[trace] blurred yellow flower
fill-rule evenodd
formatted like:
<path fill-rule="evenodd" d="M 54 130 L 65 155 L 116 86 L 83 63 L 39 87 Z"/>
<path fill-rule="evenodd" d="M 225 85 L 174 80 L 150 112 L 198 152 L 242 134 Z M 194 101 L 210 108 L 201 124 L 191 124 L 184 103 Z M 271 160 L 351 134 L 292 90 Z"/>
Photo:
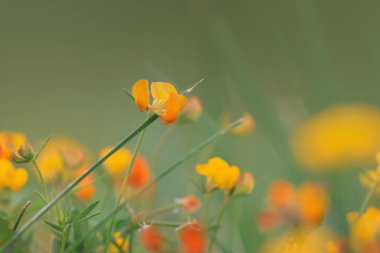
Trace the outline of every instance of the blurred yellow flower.
<path fill-rule="evenodd" d="M 357 252 L 380 252 L 378 251 L 369 251 L 376 248 L 380 251 L 380 240 L 379 236 L 380 232 L 380 209 L 373 207 L 368 207 L 366 211 L 361 215 L 357 212 L 352 212 L 347 215 L 347 219 L 350 226 L 351 232 L 350 237 L 353 249 Z"/>
<path fill-rule="evenodd" d="M 293 132 L 292 143 L 295 156 L 302 166 L 309 169 L 320 170 L 324 170 L 342 167 L 362 162 L 370 161 L 375 154 L 380 150 L 380 112 L 378 109 L 364 105 L 343 105 L 330 108 L 320 113 L 304 123 Z"/>
<path fill-rule="evenodd" d="M 111 244 L 108 251 L 110 253 L 118 253 L 120 252 L 119 248 L 123 250 L 123 252 L 127 252 L 129 244 L 128 240 L 121 235 L 123 234 L 119 232 L 115 232 L 114 234 L 113 232 L 114 243 L 111 243 Z"/>
<path fill-rule="evenodd" d="M 186 105 L 187 101 L 186 97 L 178 93 L 176 89 L 171 83 L 165 82 L 152 82 L 150 92 L 149 91 L 149 86 L 148 81 L 143 79 L 137 81 L 133 86 L 132 90 L 132 94 L 135 100 L 135 102 L 140 111 L 145 111 L 149 108 L 150 111 L 156 113 L 161 118 L 162 122 L 166 124 L 171 123 L 176 120 L 179 114 Z M 150 93 L 152 94 L 153 99 L 153 103 L 149 105 L 150 101 Z"/>
<path fill-rule="evenodd" d="M 227 162 L 222 159 L 218 157 L 216 157 L 209 160 L 207 164 L 197 165 L 196 168 L 197 173 L 206 176 L 214 185 L 223 190 L 226 189 L 230 189 L 234 188 L 238 180 L 240 175 L 240 171 L 238 167 L 234 166 L 230 166 Z"/>
<path fill-rule="evenodd" d="M 103 163 L 103 165 L 107 172 L 111 177 L 117 177 L 123 175 L 123 171 L 126 169 L 130 162 L 132 157 L 132 153 L 127 149 L 126 148 L 122 148 L 117 151 Z M 100 152 L 100 157 L 103 157 L 113 149 L 113 147 L 104 147 Z"/>
<path fill-rule="evenodd" d="M 21 147 L 25 147 L 27 143 L 27 141 L 26 136 L 22 133 L 15 132 L 11 132 L 5 131 L 7 132 L 0 132 L 0 158 L 6 159 L 10 160 L 12 152 L 17 152 Z"/>
<path fill-rule="evenodd" d="M 320 228 L 313 230 L 302 228 L 298 228 L 289 235 L 288 234 L 272 239 L 265 243 L 260 252 L 263 253 L 330 253 L 326 246 L 328 241 L 331 236 L 330 232 L 324 228 Z"/>
<path fill-rule="evenodd" d="M 17 192 L 23 188 L 28 180 L 28 175 L 27 171 L 23 168 L 19 168 L 15 169 L 11 162 L 5 159 L 0 159 L 0 190 L 4 188 L 8 189 L 13 192 Z"/>

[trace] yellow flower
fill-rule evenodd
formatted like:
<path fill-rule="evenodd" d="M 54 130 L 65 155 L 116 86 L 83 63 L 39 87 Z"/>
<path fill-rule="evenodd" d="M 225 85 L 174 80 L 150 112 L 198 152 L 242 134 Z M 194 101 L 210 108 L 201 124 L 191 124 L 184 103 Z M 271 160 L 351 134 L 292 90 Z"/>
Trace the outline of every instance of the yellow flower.
<path fill-rule="evenodd" d="M 293 134 L 293 148 L 295 156 L 302 166 L 309 169 L 322 170 L 337 168 L 368 161 L 380 150 L 380 111 L 373 107 L 362 105 L 346 105 L 333 107 L 315 116 L 301 125 Z"/>
<path fill-rule="evenodd" d="M 5 159 L 0 159 L 0 190 L 4 188 L 6 188 L 13 192 L 16 192 L 22 189 L 26 183 L 28 179 L 28 174 L 26 170 L 22 168 L 19 168 L 15 169 L 11 162 Z"/>
<path fill-rule="evenodd" d="M 314 230 L 307 229 L 303 228 L 299 228 L 295 230 L 290 234 L 291 235 L 287 234 L 270 240 L 262 247 L 261 253 L 325 253 L 329 252 L 326 245 L 328 241 L 331 236 L 329 231 L 325 228 L 321 228 Z"/>
<path fill-rule="evenodd" d="M 114 241 L 116 244 L 115 246 L 114 243 L 111 244 L 109 248 L 109 253 L 118 253 L 120 252 L 119 248 L 120 248 L 124 251 L 122 252 L 127 252 L 129 244 L 128 240 L 125 238 L 123 238 L 121 233 L 119 232 L 115 232 L 114 234 L 113 232 Z"/>
<path fill-rule="evenodd" d="M 231 166 L 225 161 L 218 157 L 216 157 L 209 160 L 207 164 L 200 165 L 196 166 L 197 173 L 206 176 L 214 185 L 223 190 L 226 189 L 230 189 L 234 188 L 239 178 L 240 172 L 239 168 L 235 166 Z"/>
<path fill-rule="evenodd" d="M 74 179 L 77 175 L 77 171 L 81 166 L 90 162 L 88 157 L 88 153 L 86 149 L 79 143 L 73 139 L 65 136 L 57 136 L 52 138 L 43 150 L 41 154 L 38 159 L 38 162 L 43 176 L 45 180 L 49 181 L 57 179 L 58 176 L 62 176 L 65 181 L 70 181 Z"/>
<path fill-rule="evenodd" d="M 9 160 L 11 157 L 11 153 L 14 152 L 18 151 L 21 147 L 25 147 L 27 143 L 26 137 L 23 133 L 11 132 L 0 132 L 0 158 L 7 159 Z"/>
<path fill-rule="evenodd" d="M 147 80 L 138 80 L 134 85 L 132 89 L 132 94 L 135 100 L 136 105 L 140 111 L 145 111 L 148 109 L 153 112 L 160 116 L 162 122 L 167 124 L 175 121 L 182 109 L 186 106 L 187 102 L 186 97 L 178 93 L 175 87 L 171 83 L 165 82 L 151 82 L 151 91 L 149 91 L 149 85 Z M 154 103 L 150 104 L 150 93 L 151 92 L 153 98 L 153 102 Z"/>
<path fill-rule="evenodd" d="M 128 149 L 122 148 L 117 151 L 103 163 L 103 165 L 110 176 L 115 177 L 122 175 L 123 171 L 126 169 L 130 162 L 132 157 L 132 154 Z M 112 150 L 112 147 L 104 147 L 100 152 L 100 157 L 103 157 Z"/>
<path fill-rule="evenodd" d="M 375 248 L 380 246 L 380 241 L 378 236 L 380 233 L 380 209 L 373 207 L 368 207 L 366 211 L 362 214 L 360 218 L 358 212 L 352 212 L 347 215 L 347 219 L 350 225 L 351 233 L 350 237 L 352 245 L 356 253 L 357 252 L 366 252 L 366 248 L 367 249 Z"/>

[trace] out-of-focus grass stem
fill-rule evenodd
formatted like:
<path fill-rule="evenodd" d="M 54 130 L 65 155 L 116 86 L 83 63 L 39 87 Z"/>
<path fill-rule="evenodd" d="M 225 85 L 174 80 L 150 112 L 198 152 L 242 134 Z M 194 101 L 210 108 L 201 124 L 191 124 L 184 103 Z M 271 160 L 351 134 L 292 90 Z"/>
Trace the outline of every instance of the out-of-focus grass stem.
<path fill-rule="evenodd" d="M 215 227 L 216 227 L 214 232 L 213 232 L 211 236 L 211 240 L 208 246 L 208 248 L 207 252 L 210 253 L 212 252 L 213 245 L 217 237 L 218 232 L 220 229 L 221 222 L 224 214 L 225 209 L 228 203 L 229 203 L 230 197 L 226 197 L 225 201 L 224 202 L 221 207 L 216 220 Z"/>

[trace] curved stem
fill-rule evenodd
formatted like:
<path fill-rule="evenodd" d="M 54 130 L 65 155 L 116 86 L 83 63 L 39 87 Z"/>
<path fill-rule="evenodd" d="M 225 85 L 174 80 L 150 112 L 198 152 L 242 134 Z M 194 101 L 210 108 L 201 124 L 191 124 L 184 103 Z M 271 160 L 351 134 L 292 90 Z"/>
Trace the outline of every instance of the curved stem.
<path fill-rule="evenodd" d="M 116 207 L 120 206 L 124 190 L 128 181 L 129 176 L 133 167 L 134 163 L 135 160 L 139 151 L 145 131 L 145 130 L 146 129 L 142 130 L 139 137 L 133 154 L 131 160 L 127 169 L 121 186 L 120 189 Z M 107 253 L 111 237 L 112 237 L 112 232 L 115 220 L 116 214 L 115 212 L 112 217 L 110 225 L 108 231 L 105 243 L 104 252 Z"/>
<path fill-rule="evenodd" d="M 48 194 L 46 184 L 43 177 L 42 173 L 38 164 L 36 160 L 37 159 L 33 159 L 31 162 L 35 168 L 39 177 L 40 181 L 44 191 L 44 196 L 47 201 L 48 198 Z"/>

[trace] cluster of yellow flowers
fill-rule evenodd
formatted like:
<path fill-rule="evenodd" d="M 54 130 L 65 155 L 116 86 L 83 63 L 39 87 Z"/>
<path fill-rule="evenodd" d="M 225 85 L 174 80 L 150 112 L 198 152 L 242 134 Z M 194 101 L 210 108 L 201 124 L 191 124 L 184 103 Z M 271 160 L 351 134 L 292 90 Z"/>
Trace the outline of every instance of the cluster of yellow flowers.
<path fill-rule="evenodd" d="M 16 192 L 23 188 L 26 183 L 27 183 L 29 176 L 28 172 L 23 168 L 15 168 L 12 162 L 12 157 L 15 155 L 20 153 L 25 155 L 25 151 L 27 147 L 27 142 L 26 137 L 24 134 L 13 132 L 0 132 L 0 190 L 7 189 L 11 191 Z"/>

